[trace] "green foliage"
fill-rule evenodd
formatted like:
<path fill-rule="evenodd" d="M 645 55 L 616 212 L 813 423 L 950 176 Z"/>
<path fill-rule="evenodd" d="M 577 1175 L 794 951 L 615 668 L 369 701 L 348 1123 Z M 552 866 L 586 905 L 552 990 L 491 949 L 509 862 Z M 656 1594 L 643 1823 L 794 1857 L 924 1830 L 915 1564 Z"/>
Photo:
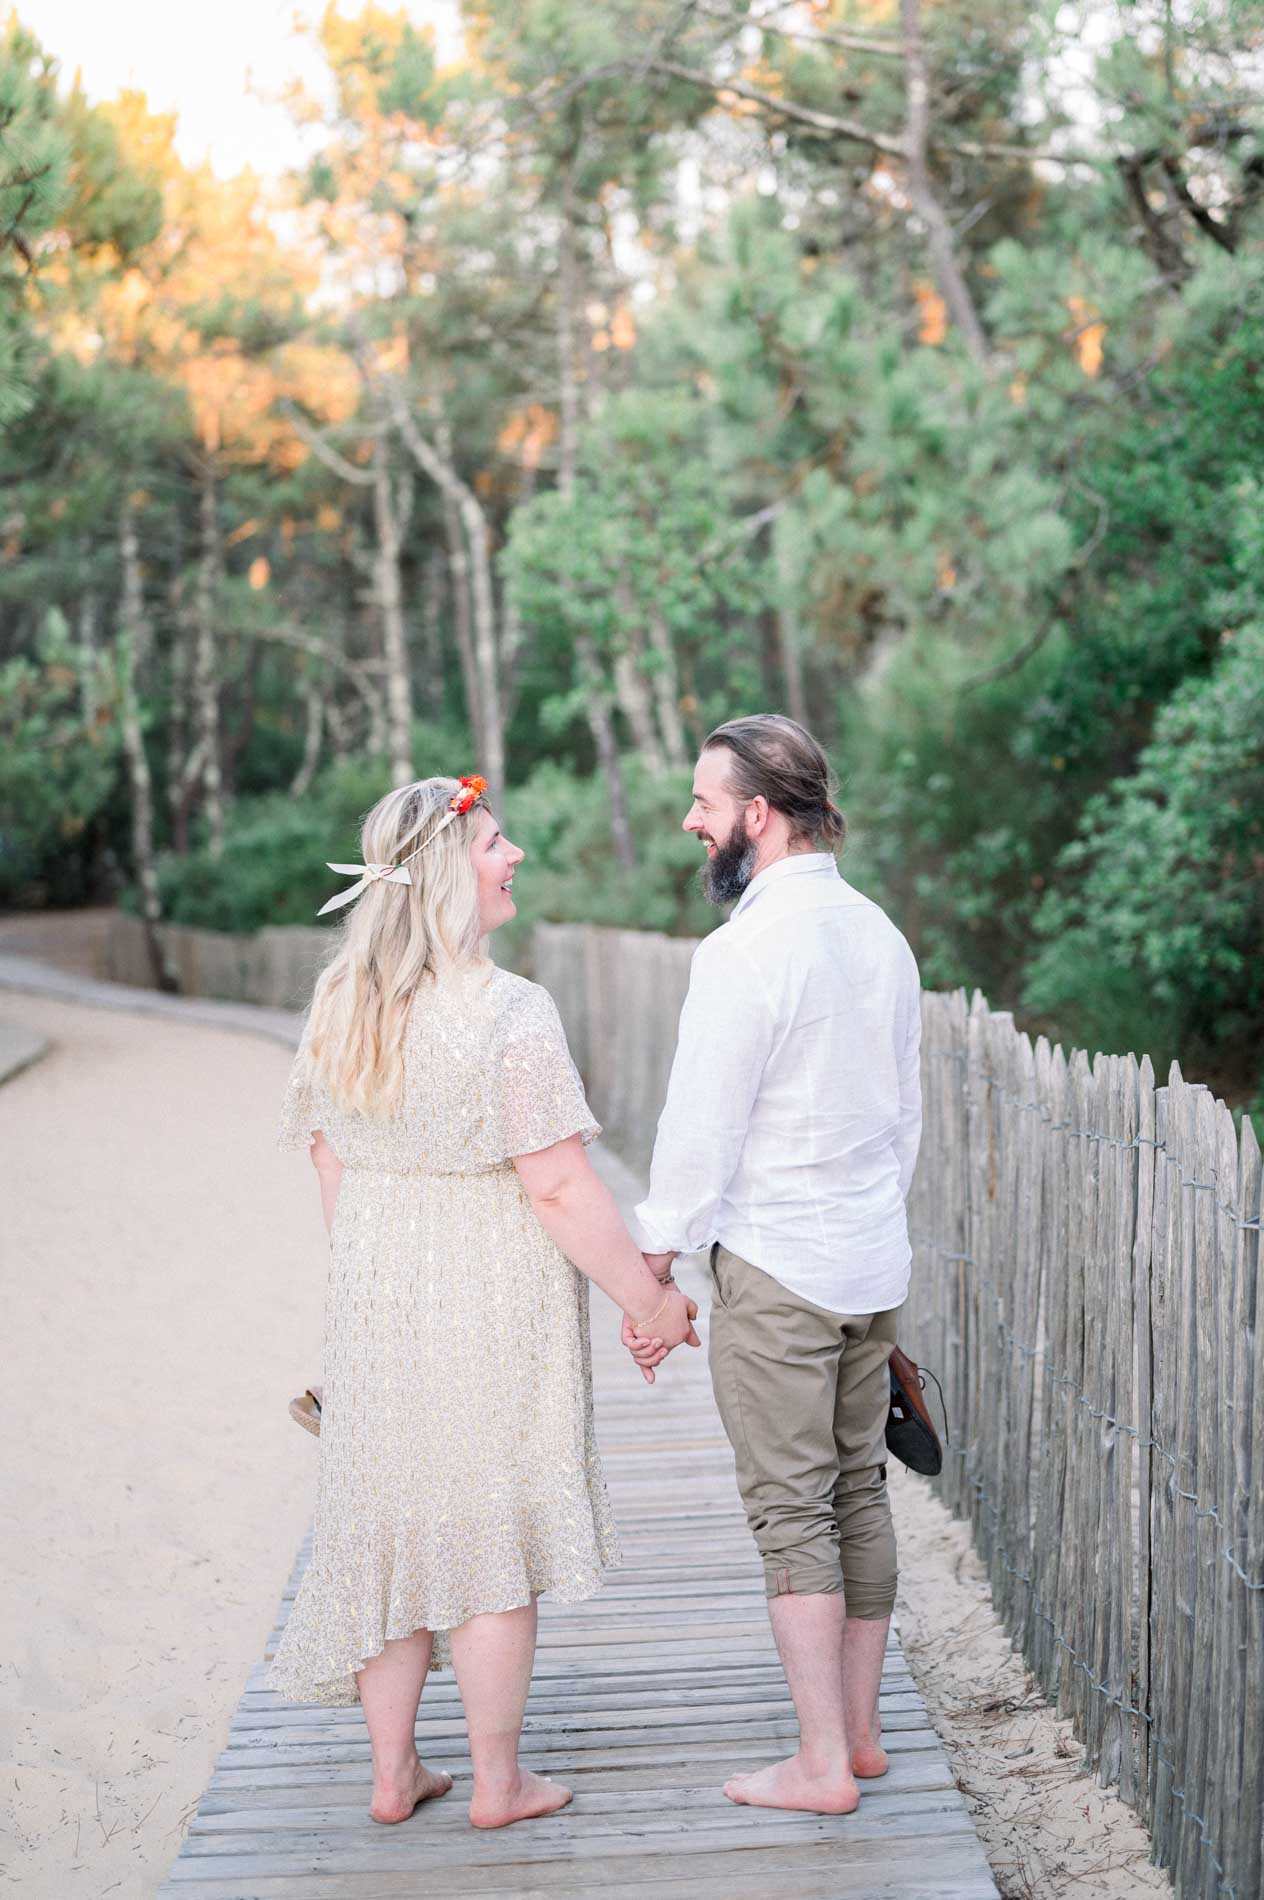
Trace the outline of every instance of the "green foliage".
<path fill-rule="evenodd" d="M 1260 616 L 1245 576 L 1246 546 L 1259 512 L 1249 471 L 1264 469 L 1264 419 L 1251 393 L 1264 352 L 1258 261 L 1209 258 L 1191 279 L 1181 303 L 1160 314 L 1149 343 L 1159 354 L 1136 405 L 1121 402 L 1116 385 L 1067 381 L 1050 337 L 1048 375 L 1034 347 L 1027 405 L 1032 450 L 1067 459 L 1065 514 L 1078 548 L 1063 578 L 976 658 L 961 640 L 908 640 L 841 707 L 858 880 L 893 909 L 918 946 L 927 982 L 979 984 L 992 995 L 1040 997 L 1045 1025 L 1065 1037 L 1091 1034 L 1102 1044 L 1174 1049 L 1173 1018 L 1138 997 L 1132 972 L 1111 977 L 1102 962 L 1041 947 L 1035 919 L 1058 916 L 1058 893 L 1078 889 L 1077 860 L 1062 855 L 1087 807 L 1118 780 L 1127 781 L 1172 693 L 1203 680 L 1226 623 Z M 1197 1012 L 1193 986 L 1185 1050 L 1229 1050 Z M 1124 812 L 1111 794 L 1093 822 L 1110 827 Z M 1136 301 L 1130 288 L 1119 306 L 1121 318 Z M 1121 261 L 1122 278 L 1133 283 L 1132 263 Z M 1023 974 L 1034 956 L 1040 979 Z"/>
<path fill-rule="evenodd" d="M 390 787 L 390 774 L 382 760 L 360 757 L 327 767 L 300 798 L 280 789 L 242 795 L 229 807 L 224 853 L 215 857 L 203 843 L 184 855 L 169 854 L 159 862 L 159 879 L 164 912 L 172 921 L 226 931 L 251 931 L 274 924 L 312 924 L 321 905 L 341 885 L 327 867 L 329 861 L 357 861 L 359 828 L 366 813 Z M 460 776 L 470 755 L 468 736 L 460 724 L 427 725 L 419 722 L 414 728 L 413 750 L 421 776 L 444 773 Z M 261 752 L 266 750 L 266 735 L 258 734 Z"/>
<path fill-rule="evenodd" d="M 1045 900 L 1035 924 L 1043 946 L 1031 965 L 1025 1001 L 1091 1048 L 1123 1044 L 1151 1052 L 1161 1064 L 1178 1054 L 1185 1065 L 1217 1067 L 1220 1050 L 1254 1050 L 1256 1077 L 1264 1084 L 1264 967 L 1259 954 L 1264 935 L 1264 622 L 1254 621 L 1230 636 L 1212 673 L 1181 687 L 1161 712 L 1135 771 L 1088 801 L 1075 838 L 1059 860 L 1067 882 Z"/>
<path fill-rule="evenodd" d="M 634 392 L 613 399 L 584 436 L 575 494 L 551 490 L 516 509 L 503 562 L 510 594 L 555 680 L 560 665 L 567 691 L 544 702 L 539 715 L 561 730 L 577 710 L 569 672 L 577 640 L 587 636 L 607 667 L 624 654 L 649 682 L 669 661 L 676 673 L 674 699 L 689 704 L 696 734 L 726 715 L 736 693 L 759 694 L 751 624 L 758 600 L 750 557 L 733 529 L 708 463 L 701 405 L 685 395 Z"/>
<path fill-rule="evenodd" d="M 37 654 L 0 663 L 0 904 L 66 903 L 92 895 L 93 864 L 101 851 L 102 835 L 120 779 L 114 685 L 104 661 L 77 654 L 70 645 L 63 621 L 53 616 Z"/>
<path fill-rule="evenodd" d="M 702 896 L 697 874 L 703 860 L 697 843 L 680 828 L 691 799 L 691 773 L 680 771 L 652 774 L 635 761 L 629 764 L 627 780 L 631 825 L 639 860 L 631 872 L 617 861 L 612 848 L 607 791 L 599 775 L 584 778 L 559 765 L 541 764 L 513 795 L 506 821 L 512 838 L 528 853 L 514 886 L 520 932 L 538 921 L 587 922 L 687 935 L 704 933 L 719 920 Z"/>
<path fill-rule="evenodd" d="M 42 354 L 32 322 L 46 293 L 40 269 L 47 255 L 56 259 L 53 296 L 65 295 L 64 277 L 103 252 L 124 260 L 158 234 L 162 198 L 154 181 L 124 161 L 116 132 L 105 110 L 89 105 L 77 87 L 65 99 L 57 94 L 58 64 L 14 15 L 0 29 L 0 427 L 27 413 L 33 402 L 32 378 Z"/>
<path fill-rule="evenodd" d="M 51 80 L 55 67 L 32 34 L 11 17 L 0 41 L 0 228 L 6 248 L 15 243 L 29 253 L 36 236 L 50 226 L 70 197 L 71 142 L 58 120 L 57 103 Z"/>
<path fill-rule="evenodd" d="M 225 931 L 251 931 L 274 924 L 314 924 L 319 907 L 340 887 L 326 861 L 357 861 L 359 827 L 364 815 L 389 787 L 389 775 L 381 762 L 361 760 L 327 769 L 300 800 L 281 792 L 239 799 L 229 811 L 223 855 L 215 858 L 205 847 L 161 861 L 159 879 L 164 914 L 174 922 Z"/>

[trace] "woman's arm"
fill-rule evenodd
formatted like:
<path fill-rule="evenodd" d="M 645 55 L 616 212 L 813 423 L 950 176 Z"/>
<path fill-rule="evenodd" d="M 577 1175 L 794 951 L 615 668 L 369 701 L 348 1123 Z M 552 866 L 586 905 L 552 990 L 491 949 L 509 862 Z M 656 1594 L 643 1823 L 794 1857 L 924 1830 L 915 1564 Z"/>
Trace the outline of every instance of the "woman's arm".
<path fill-rule="evenodd" d="M 665 1288 L 653 1274 L 632 1239 L 613 1198 L 590 1164 L 581 1137 L 575 1134 L 539 1152 L 514 1157 L 514 1164 L 534 1213 L 561 1251 L 637 1324 L 666 1345 L 700 1344 L 692 1325 L 697 1306 L 674 1288 Z"/>
<path fill-rule="evenodd" d="M 343 1166 L 322 1133 L 318 1131 L 313 1138 L 310 1150 L 310 1156 L 318 1175 L 322 1213 L 328 1234 L 331 1232 L 333 1223 Z"/>

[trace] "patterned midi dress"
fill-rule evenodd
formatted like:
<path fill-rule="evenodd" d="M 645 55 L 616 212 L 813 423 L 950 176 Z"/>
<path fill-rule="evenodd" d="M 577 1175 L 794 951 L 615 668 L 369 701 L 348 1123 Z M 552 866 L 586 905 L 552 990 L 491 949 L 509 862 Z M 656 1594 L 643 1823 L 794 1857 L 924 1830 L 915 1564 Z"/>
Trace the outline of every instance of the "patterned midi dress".
<path fill-rule="evenodd" d="M 423 982 L 409 1008 L 401 1106 L 388 1122 L 336 1108 L 312 1078 L 306 1036 L 295 1061 L 282 1113 L 281 1145 L 305 1148 L 319 1129 L 343 1165 L 332 1235 L 326 1310 L 319 1483 L 311 1557 L 268 1676 L 268 1686 L 291 1701 L 349 1706 L 359 1699 L 354 1673 L 388 1641 L 424 1628 L 436 1631 L 432 1668 L 450 1661 L 449 1631 L 477 1614 L 519 1608 L 540 1592 L 569 1603 L 593 1595 L 619 1552 L 593 1429 L 587 1282 L 555 1246 L 533 1213 L 511 1161 L 579 1132 L 588 1143 L 598 1135 L 549 993 L 515 975 L 485 965 Z"/>

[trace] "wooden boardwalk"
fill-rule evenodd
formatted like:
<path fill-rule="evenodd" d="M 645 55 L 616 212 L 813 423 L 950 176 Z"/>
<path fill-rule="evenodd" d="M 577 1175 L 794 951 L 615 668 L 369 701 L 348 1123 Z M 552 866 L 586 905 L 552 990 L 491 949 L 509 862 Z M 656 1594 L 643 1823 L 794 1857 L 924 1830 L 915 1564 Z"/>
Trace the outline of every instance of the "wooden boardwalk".
<path fill-rule="evenodd" d="M 881 1708 L 891 1773 L 865 1789 L 859 1813 L 840 1819 L 735 1807 L 720 1792 L 725 1777 L 789 1751 L 797 1729 L 770 1635 L 760 1574 L 736 1493 L 731 1455 L 713 1406 L 704 1352 L 681 1349 L 648 1391 L 620 1347 L 608 1307 L 593 1295 L 598 1426 L 626 1563 L 595 1600 L 565 1609 L 542 1603 L 540 1646 L 526 1721 L 524 1760 L 574 1787 L 575 1802 L 562 1814 L 483 1834 L 468 1825 L 469 1755 L 454 1681 L 446 1674 L 427 1683 L 417 1737 L 425 1761 L 453 1772 L 455 1789 L 396 1828 L 369 1822 L 369 1743 L 359 1710 L 295 1709 L 262 1688 L 263 1663 L 252 1673 L 224 1750 L 161 1895 L 168 1900 L 439 1900 L 468 1895 L 535 1900 L 564 1895 L 634 1900 L 997 1900 L 971 1819 L 894 1637 L 885 1662 Z M 302 1550 L 282 1608 L 282 1622 L 307 1554 Z"/>

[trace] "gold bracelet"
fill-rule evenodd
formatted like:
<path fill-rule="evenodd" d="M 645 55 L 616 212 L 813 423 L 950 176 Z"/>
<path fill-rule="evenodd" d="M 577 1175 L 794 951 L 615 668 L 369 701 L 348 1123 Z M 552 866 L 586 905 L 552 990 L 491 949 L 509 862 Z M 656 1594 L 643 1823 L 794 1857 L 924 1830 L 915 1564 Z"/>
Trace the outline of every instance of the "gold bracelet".
<path fill-rule="evenodd" d="M 638 1333 L 654 1325 L 658 1319 L 666 1309 L 671 1299 L 671 1291 L 669 1287 L 660 1306 L 652 1316 L 644 1322 L 634 1322 L 633 1330 Z"/>

